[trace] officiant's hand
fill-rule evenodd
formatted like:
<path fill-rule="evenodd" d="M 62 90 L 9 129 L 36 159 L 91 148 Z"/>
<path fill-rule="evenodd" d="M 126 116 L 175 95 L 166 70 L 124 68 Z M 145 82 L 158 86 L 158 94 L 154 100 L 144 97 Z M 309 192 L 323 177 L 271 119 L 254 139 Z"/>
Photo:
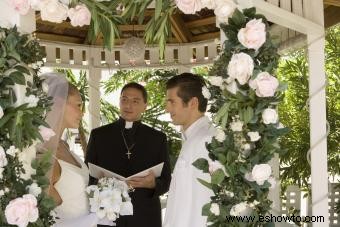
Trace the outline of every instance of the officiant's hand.
<path fill-rule="evenodd" d="M 155 188 L 156 183 L 155 182 L 155 176 L 153 172 L 151 171 L 150 170 L 149 174 L 144 177 L 136 177 L 132 178 L 127 182 L 130 187 L 135 188 L 147 188 L 151 189 Z"/>

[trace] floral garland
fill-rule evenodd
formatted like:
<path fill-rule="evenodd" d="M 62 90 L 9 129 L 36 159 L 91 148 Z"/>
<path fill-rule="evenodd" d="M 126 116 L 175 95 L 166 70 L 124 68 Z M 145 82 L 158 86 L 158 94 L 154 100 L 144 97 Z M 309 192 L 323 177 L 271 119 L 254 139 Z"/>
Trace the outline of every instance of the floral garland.
<path fill-rule="evenodd" d="M 44 55 L 43 51 L 38 42 L 29 35 L 23 35 L 18 32 L 16 27 L 12 28 L 0 28 L 0 129 L 0 226 L 16 225 L 22 227 L 29 225 L 43 227 L 53 225 L 54 219 L 50 212 L 54 209 L 54 201 L 46 195 L 45 190 L 49 183 L 45 175 L 50 166 L 49 161 L 51 155 L 47 154 L 43 155 L 41 159 L 36 160 L 36 146 L 40 141 L 47 140 L 53 135 L 44 120 L 46 113 L 49 109 L 51 102 L 42 88 L 47 89 L 43 84 L 41 79 L 37 76 L 38 68 L 43 64 L 42 59 Z"/>
<path fill-rule="evenodd" d="M 88 34 L 89 41 L 95 41 L 100 32 L 105 35 L 103 38 L 105 47 L 111 50 L 114 42 L 114 38 L 119 36 L 119 33 L 117 25 L 122 22 L 120 17 L 121 9 L 118 2 L 110 2 L 110 0 L 34 0 L 6 0 L 11 7 L 21 15 L 26 15 L 31 9 L 33 10 L 40 11 L 41 19 L 55 23 L 61 23 L 69 18 L 70 22 L 72 26 L 82 26 L 89 25 L 90 27 Z"/>
<path fill-rule="evenodd" d="M 214 122 L 218 127 L 217 133 L 207 147 L 212 163 L 205 159 L 196 160 L 193 165 L 207 173 L 211 173 L 211 183 L 198 179 L 201 183 L 210 188 L 214 194 L 211 198 L 211 202 L 203 206 L 203 215 L 208 216 L 208 226 L 239 226 L 241 223 L 235 222 L 226 222 L 227 216 L 255 216 L 254 223 L 242 223 L 245 226 L 253 226 L 260 223 L 259 216 L 264 216 L 270 212 L 272 202 L 268 198 L 269 188 L 273 188 L 276 182 L 271 167 L 268 163 L 273 157 L 275 153 L 281 154 L 285 151 L 279 147 L 278 138 L 289 131 L 278 122 L 277 105 L 283 98 L 283 92 L 286 88 L 285 84 L 279 82 L 273 74 L 276 69 L 279 58 L 276 47 L 271 40 L 268 30 L 269 26 L 265 17 L 256 13 L 255 8 L 245 9 L 241 13 L 232 1 L 228 0 L 215 1 L 211 0 L 204 0 L 182 1 L 178 0 L 177 5 L 184 13 L 192 13 L 204 6 L 214 8 L 221 27 L 227 38 L 224 44 L 223 51 L 215 62 L 209 74 L 210 87 L 202 90 L 205 97 L 210 99 Z"/>

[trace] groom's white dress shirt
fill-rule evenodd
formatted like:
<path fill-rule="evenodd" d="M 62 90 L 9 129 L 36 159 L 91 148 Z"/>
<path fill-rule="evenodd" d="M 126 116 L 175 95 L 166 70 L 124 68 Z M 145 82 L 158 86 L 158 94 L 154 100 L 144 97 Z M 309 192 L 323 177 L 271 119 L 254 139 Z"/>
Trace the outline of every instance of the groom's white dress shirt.
<path fill-rule="evenodd" d="M 191 164 L 199 158 L 203 158 L 210 160 L 208 157 L 208 152 L 206 148 L 206 142 L 210 142 L 215 130 L 208 118 L 209 117 L 203 116 L 191 125 L 182 134 L 183 141 L 181 150 L 173 172 L 167 203 L 166 213 L 163 227 L 202 227 L 206 226 L 206 216 L 202 216 L 202 209 L 203 205 L 209 202 L 213 192 L 198 181 L 197 178 L 203 179 L 210 182 L 210 175 L 201 171 Z"/>

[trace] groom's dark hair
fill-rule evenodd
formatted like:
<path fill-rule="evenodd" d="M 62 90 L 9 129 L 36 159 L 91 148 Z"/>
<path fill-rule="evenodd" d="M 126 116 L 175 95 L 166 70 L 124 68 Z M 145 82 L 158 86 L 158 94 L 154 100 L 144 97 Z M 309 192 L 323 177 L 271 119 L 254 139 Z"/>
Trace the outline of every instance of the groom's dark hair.
<path fill-rule="evenodd" d="M 142 85 L 135 82 L 131 82 L 123 86 L 122 91 L 121 89 L 121 93 L 122 95 L 123 91 L 129 88 L 133 88 L 139 90 L 141 92 L 145 103 L 147 103 L 147 92 L 144 86 L 142 86 Z"/>
<path fill-rule="evenodd" d="M 204 113 L 206 111 L 207 105 L 208 100 L 204 97 L 202 93 L 202 89 L 205 85 L 205 83 L 204 79 L 200 76 L 195 74 L 189 73 L 183 73 L 179 75 L 177 75 L 168 80 L 166 84 L 166 90 L 171 89 L 177 87 L 178 87 L 177 95 L 181 98 L 185 106 L 186 105 L 187 105 L 190 100 L 195 96 L 198 100 L 198 104 L 199 102 L 198 109 L 199 111 Z"/>

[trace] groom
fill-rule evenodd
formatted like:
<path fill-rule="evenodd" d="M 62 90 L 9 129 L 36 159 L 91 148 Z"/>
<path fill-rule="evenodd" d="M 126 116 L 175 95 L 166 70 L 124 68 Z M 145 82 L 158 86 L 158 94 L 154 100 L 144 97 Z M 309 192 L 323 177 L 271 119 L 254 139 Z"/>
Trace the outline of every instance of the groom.
<path fill-rule="evenodd" d="M 89 141 L 85 162 L 94 164 L 116 173 L 122 176 L 127 177 L 163 162 L 164 164 L 161 176 L 156 178 L 151 171 L 146 177 L 136 177 L 127 182 L 129 186 L 135 189 L 130 195 L 132 200 L 133 208 L 133 216 L 120 216 L 116 221 L 116 227 L 161 227 L 161 209 L 159 196 L 168 191 L 171 178 L 166 138 L 165 134 L 146 125 L 141 122 L 141 115 L 146 110 L 147 104 L 147 93 L 145 89 L 142 85 L 133 82 L 125 85 L 121 90 L 120 103 L 120 118 L 116 121 L 110 124 L 92 130 Z M 96 179 L 90 177 L 90 184 L 96 184 Z"/>
<path fill-rule="evenodd" d="M 205 227 L 208 219 L 202 215 L 202 207 L 210 201 L 210 196 L 213 195 L 212 191 L 200 183 L 197 178 L 210 182 L 210 175 L 202 172 L 191 164 L 199 158 L 204 158 L 209 160 L 206 142 L 210 142 L 215 130 L 205 113 L 207 106 L 207 100 L 202 93 L 202 89 L 205 85 L 203 79 L 199 76 L 189 73 L 184 73 L 173 77 L 166 84 L 167 91 L 166 98 L 166 110 L 170 113 L 173 123 L 182 127 L 182 147 L 174 169 L 169 192 L 164 227 Z"/>

